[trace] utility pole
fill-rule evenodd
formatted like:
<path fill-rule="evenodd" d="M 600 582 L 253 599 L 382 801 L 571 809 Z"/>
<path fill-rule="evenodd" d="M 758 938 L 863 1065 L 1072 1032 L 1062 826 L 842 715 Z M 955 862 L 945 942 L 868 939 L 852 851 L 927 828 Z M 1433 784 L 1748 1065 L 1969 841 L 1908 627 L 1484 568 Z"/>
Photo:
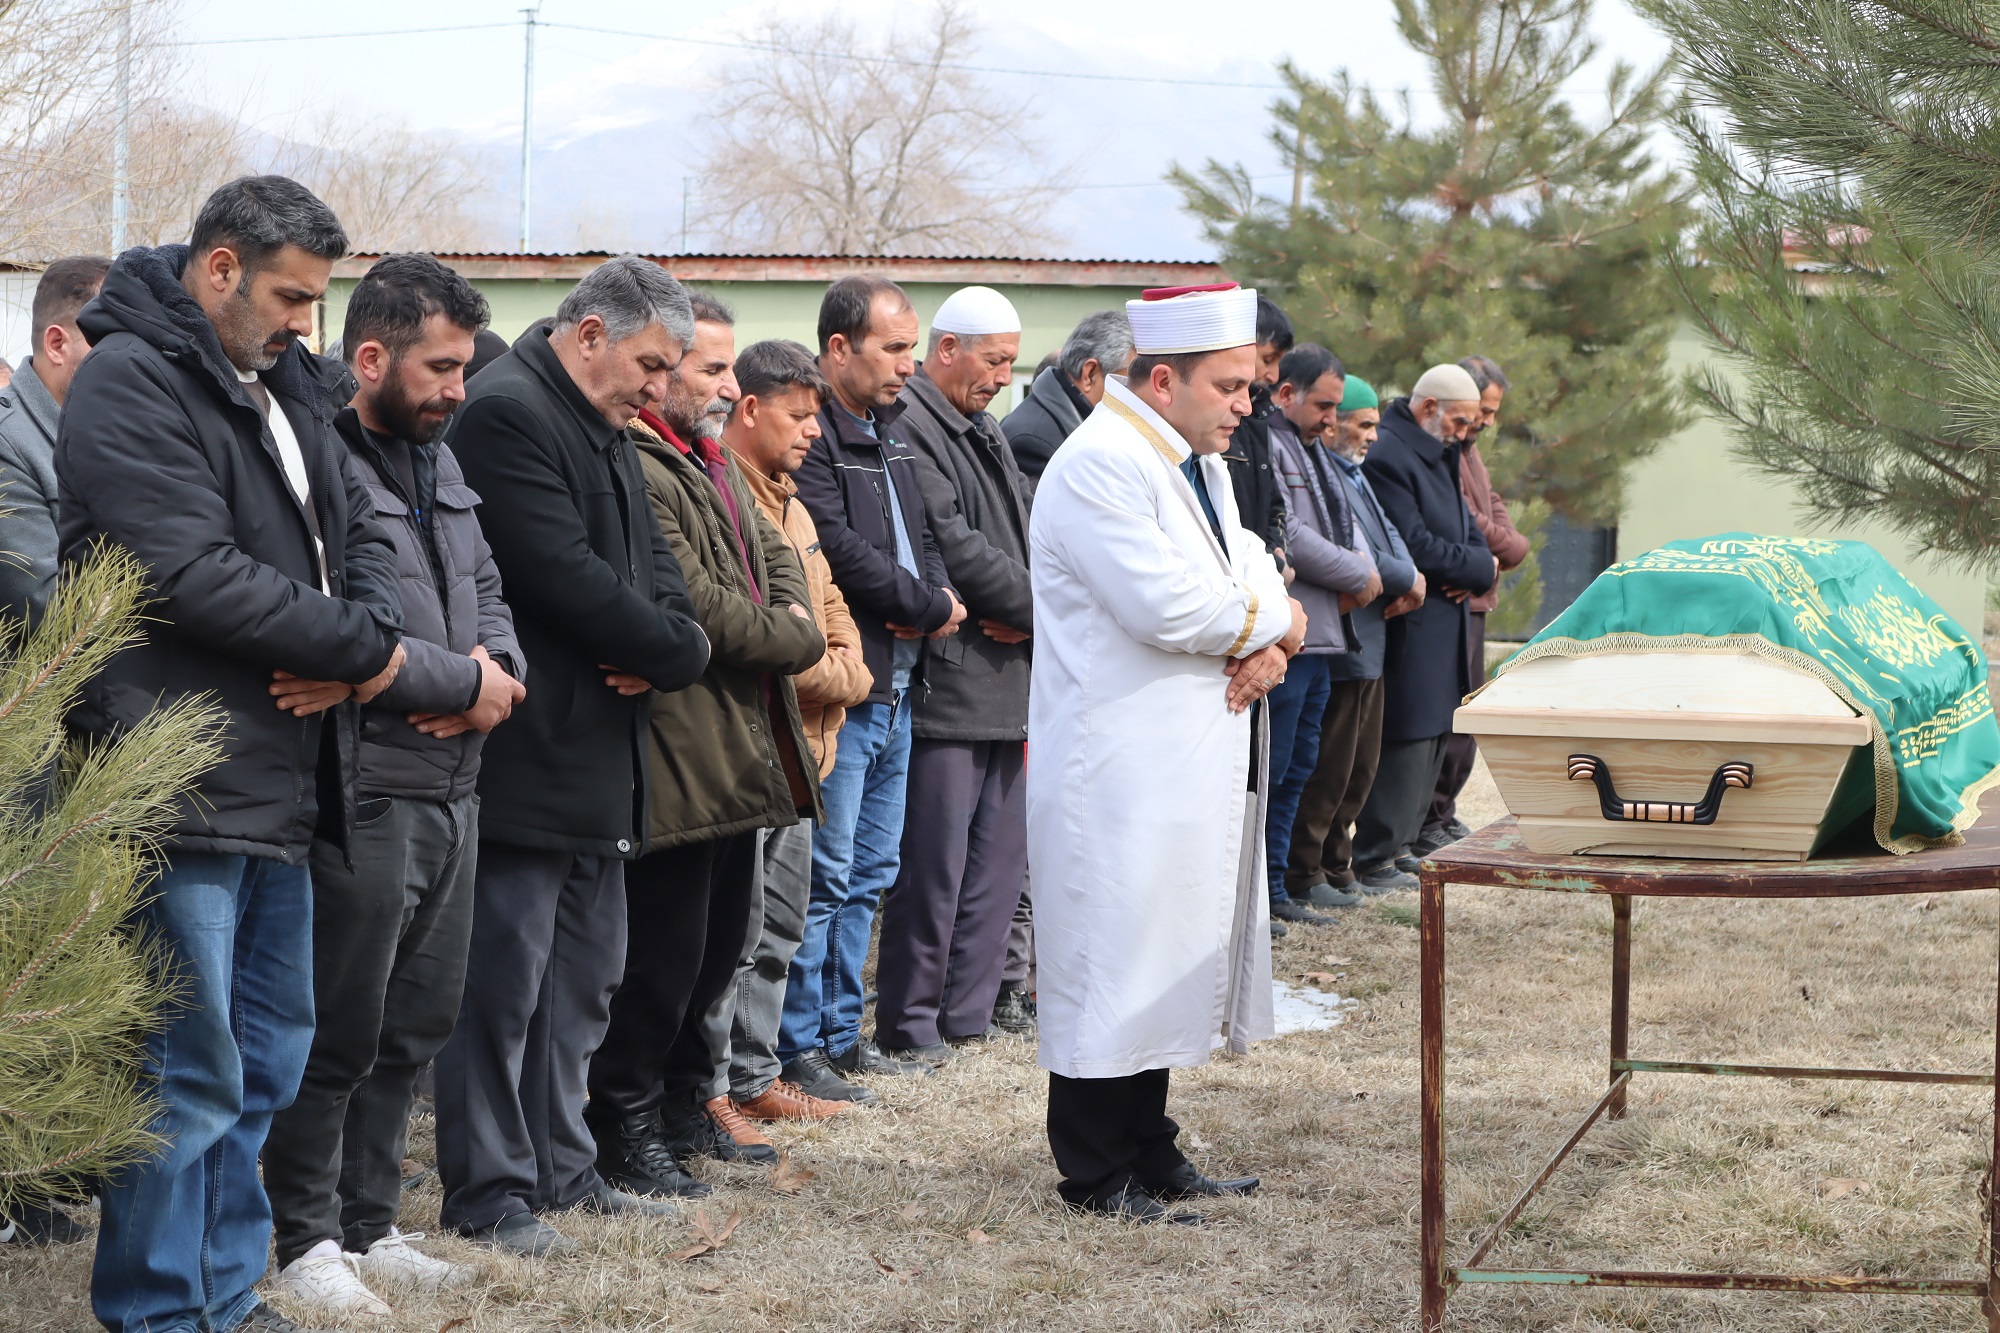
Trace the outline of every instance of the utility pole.
<path fill-rule="evenodd" d="M 122 252 L 126 246 L 129 203 L 129 143 L 131 112 L 130 66 L 131 62 L 131 0 L 125 0 L 120 13 L 120 41 L 117 65 L 117 106 L 114 145 L 113 182 L 111 213 L 111 251 L 114 256 Z"/>
<path fill-rule="evenodd" d="M 527 254 L 531 247 L 531 148 L 533 121 L 535 31 L 539 5 L 522 10 L 525 25 L 524 80 L 520 173 L 520 251 Z"/>
<path fill-rule="evenodd" d="M 688 252 L 692 186 L 694 178 L 690 176 L 683 176 L 683 200 L 681 226 L 680 253 L 684 255 Z"/>

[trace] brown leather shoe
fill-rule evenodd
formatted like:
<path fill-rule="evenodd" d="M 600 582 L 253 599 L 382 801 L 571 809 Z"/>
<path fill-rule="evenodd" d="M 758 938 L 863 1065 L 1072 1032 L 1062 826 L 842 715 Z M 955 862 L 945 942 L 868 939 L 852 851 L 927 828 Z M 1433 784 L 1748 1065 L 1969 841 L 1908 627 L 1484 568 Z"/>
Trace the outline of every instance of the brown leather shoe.
<path fill-rule="evenodd" d="M 717 1154 L 721 1159 L 762 1163 L 776 1162 L 778 1155 L 775 1144 L 746 1120 L 729 1096 L 723 1095 L 704 1103 L 704 1109 L 715 1130 Z"/>
<path fill-rule="evenodd" d="M 849 1111 L 852 1103 L 830 1100 L 812 1096 L 794 1085 L 780 1079 L 774 1081 L 765 1091 L 750 1099 L 732 1103 L 742 1116 L 759 1121 L 798 1120 L 826 1120 Z"/>

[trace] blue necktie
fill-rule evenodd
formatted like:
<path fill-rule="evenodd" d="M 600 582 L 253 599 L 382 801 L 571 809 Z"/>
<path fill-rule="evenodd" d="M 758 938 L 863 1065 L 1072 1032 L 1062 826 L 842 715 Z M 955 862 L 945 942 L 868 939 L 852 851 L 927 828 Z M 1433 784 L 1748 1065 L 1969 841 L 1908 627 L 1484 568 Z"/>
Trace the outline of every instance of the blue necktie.
<path fill-rule="evenodd" d="M 1180 465 L 1180 469 L 1191 485 L 1210 526 L 1218 542 L 1227 554 L 1227 544 L 1217 512 L 1212 502 L 1207 488 L 1203 471 L 1200 467 L 1198 455 L 1191 453 Z"/>

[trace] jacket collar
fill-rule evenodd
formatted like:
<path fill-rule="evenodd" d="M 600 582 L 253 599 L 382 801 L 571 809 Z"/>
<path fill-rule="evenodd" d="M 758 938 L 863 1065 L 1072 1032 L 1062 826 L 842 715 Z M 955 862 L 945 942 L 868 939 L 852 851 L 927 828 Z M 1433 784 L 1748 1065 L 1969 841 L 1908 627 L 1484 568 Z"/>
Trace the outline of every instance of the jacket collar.
<path fill-rule="evenodd" d="M 904 394 L 931 414 L 951 434 L 962 437 L 978 432 L 974 421 L 963 414 L 951 403 L 920 363 L 915 373 L 906 383 Z"/>
<path fill-rule="evenodd" d="M 796 483 L 788 473 L 775 478 L 767 476 L 750 461 L 725 445 L 725 451 L 737 463 L 737 469 L 757 503 L 769 513 L 781 512 L 788 500 L 797 494 Z"/>
<path fill-rule="evenodd" d="M 872 437 L 863 429 L 856 418 L 830 394 L 821 414 L 822 419 L 831 425 L 835 441 L 843 447 L 881 447 L 889 444 L 889 430 L 907 409 L 907 404 L 900 397 L 888 406 L 875 408 L 872 414 L 872 422 L 877 433 Z"/>
<path fill-rule="evenodd" d="M 16 368 L 12 381 L 7 390 L 52 446 L 56 438 L 60 408 L 34 369 L 32 357 L 28 357 Z"/>
<path fill-rule="evenodd" d="M 1415 419 L 1407 397 L 1393 399 L 1382 412 L 1383 425 L 1392 427 L 1393 433 L 1427 465 L 1434 465 L 1445 457 L 1447 445 L 1426 431 Z"/>
<path fill-rule="evenodd" d="M 1075 430 L 1092 410 L 1092 405 L 1069 383 L 1068 378 L 1059 367 L 1052 366 L 1036 377 L 1030 388 L 1028 396 L 1042 406 L 1066 434 Z"/>
<path fill-rule="evenodd" d="M 601 451 L 625 436 L 625 431 L 611 425 L 583 393 L 555 353 L 548 336 L 551 321 L 536 321 L 516 340 L 512 349 L 526 367 L 566 406 L 593 446 Z"/>

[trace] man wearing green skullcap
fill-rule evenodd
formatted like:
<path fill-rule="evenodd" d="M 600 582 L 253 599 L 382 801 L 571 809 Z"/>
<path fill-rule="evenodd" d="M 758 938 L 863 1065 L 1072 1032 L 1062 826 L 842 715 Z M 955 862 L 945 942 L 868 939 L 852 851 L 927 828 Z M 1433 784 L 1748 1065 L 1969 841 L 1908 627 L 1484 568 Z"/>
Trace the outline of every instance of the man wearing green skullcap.
<path fill-rule="evenodd" d="M 1383 592 L 1373 603 L 1354 608 L 1348 616 L 1361 649 L 1330 659 L 1331 693 L 1324 717 L 1318 766 L 1304 789 L 1293 826 L 1285 876 L 1288 897 L 1326 907 L 1353 903 L 1350 828 L 1372 788 L 1380 752 L 1384 696 L 1383 674 L 1387 619 L 1422 605 L 1426 588 L 1402 538 L 1381 507 L 1361 469 L 1380 419 L 1378 394 L 1366 381 L 1348 374 L 1330 445 L 1337 471 L 1349 488 L 1348 500 L 1382 579 Z"/>

